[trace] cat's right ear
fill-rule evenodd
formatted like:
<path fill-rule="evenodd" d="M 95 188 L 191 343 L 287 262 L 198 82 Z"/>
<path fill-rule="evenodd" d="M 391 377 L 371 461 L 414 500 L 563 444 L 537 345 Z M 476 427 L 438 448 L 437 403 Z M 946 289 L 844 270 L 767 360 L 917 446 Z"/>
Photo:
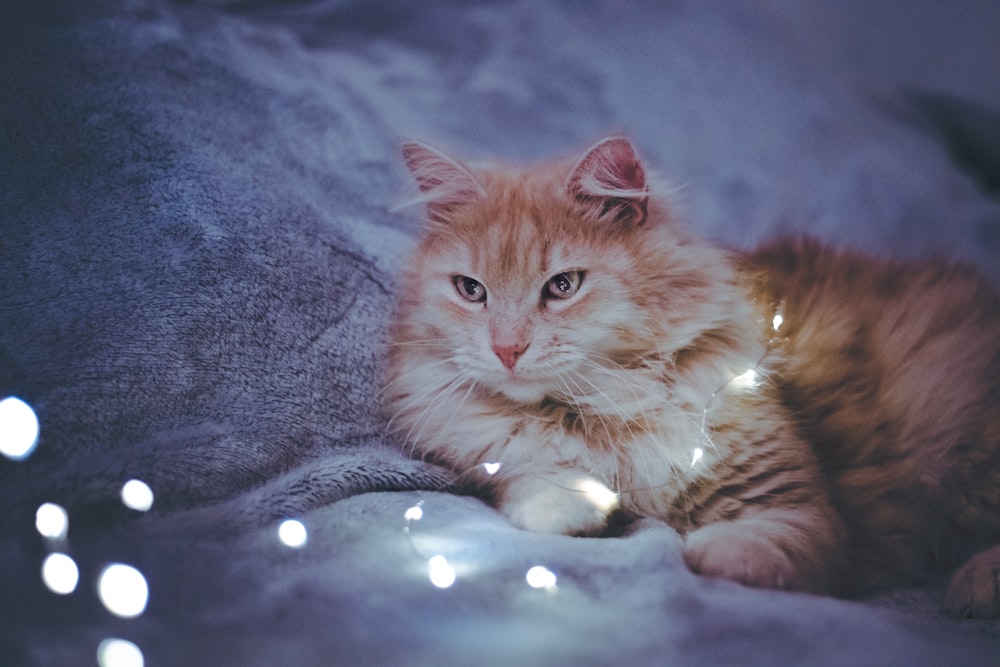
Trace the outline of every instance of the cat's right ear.
<path fill-rule="evenodd" d="M 419 200 L 426 203 L 429 219 L 440 222 L 446 222 L 455 210 L 486 197 L 486 191 L 465 166 L 429 145 L 418 142 L 407 142 L 402 147 L 402 154 L 405 162 L 423 195 Z"/>
<path fill-rule="evenodd" d="M 603 222 L 626 223 L 642 226 L 646 219 L 649 193 L 644 170 L 637 157 L 631 143 L 625 137 L 613 136 L 598 143 L 587 152 L 571 173 L 567 188 L 583 214 L 592 219 Z"/>

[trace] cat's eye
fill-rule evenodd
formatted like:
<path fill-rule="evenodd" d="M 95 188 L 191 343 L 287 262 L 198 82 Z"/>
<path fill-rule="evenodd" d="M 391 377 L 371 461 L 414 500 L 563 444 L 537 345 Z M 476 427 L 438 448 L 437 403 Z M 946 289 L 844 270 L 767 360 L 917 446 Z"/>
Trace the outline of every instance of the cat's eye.
<path fill-rule="evenodd" d="M 454 285 L 457 291 L 462 297 L 471 302 L 484 302 L 486 299 L 486 289 L 481 283 L 472 278 L 465 276 L 458 275 L 453 278 Z"/>
<path fill-rule="evenodd" d="M 544 296 L 549 298 L 562 299 L 567 299 L 573 296 L 579 288 L 582 282 L 583 276 L 583 272 L 579 271 L 571 271 L 558 274 L 549 279 L 544 291 Z"/>

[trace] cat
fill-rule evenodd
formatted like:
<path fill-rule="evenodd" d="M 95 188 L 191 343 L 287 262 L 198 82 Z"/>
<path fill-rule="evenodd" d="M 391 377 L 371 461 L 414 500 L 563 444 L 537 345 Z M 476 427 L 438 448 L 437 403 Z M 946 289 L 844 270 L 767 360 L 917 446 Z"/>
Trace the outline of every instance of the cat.
<path fill-rule="evenodd" d="M 401 274 L 387 352 L 385 402 L 393 433 L 409 449 L 480 483 L 485 494 L 515 526 L 532 531 L 598 536 L 614 516 L 649 516 L 666 521 L 684 537 L 684 558 L 691 571 L 755 586 L 846 596 L 913 580 L 965 560 L 948 587 L 944 606 L 954 615 L 1000 616 L 1000 299 L 970 270 L 939 263 L 890 263 L 836 251 L 806 240 L 777 242 L 754 253 L 736 253 L 696 239 L 681 227 L 668 201 L 656 195 L 629 139 L 613 135 L 574 159 L 525 169 L 468 166 L 423 143 L 406 143 L 402 153 L 428 211 L 422 237 Z"/>

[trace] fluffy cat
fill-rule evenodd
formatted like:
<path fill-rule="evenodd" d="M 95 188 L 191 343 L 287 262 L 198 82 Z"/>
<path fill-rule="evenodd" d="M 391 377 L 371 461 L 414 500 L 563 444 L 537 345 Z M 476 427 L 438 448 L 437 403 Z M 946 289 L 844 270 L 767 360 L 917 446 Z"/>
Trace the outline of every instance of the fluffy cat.
<path fill-rule="evenodd" d="M 844 595 L 915 578 L 968 558 L 950 584 L 945 606 L 956 615 L 1000 616 L 1000 303 L 990 288 L 970 271 L 939 264 L 886 264 L 825 249 L 807 242 L 782 243 L 747 256 L 728 252 L 686 235 L 663 202 L 650 195 L 644 170 L 627 138 L 610 137 L 575 160 L 528 169 L 470 168 L 424 144 L 406 143 L 402 154 L 426 201 L 428 220 L 418 246 L 402 273 L 388 354 L 386 400 L 394 431 L 405 446 L 480 482 L 511 523 L 528 530 L 583 535 L 600 534 L 613 513 L 658 517 L 685 535 L 685 561 L 693 571 L 750 585 Z"/>

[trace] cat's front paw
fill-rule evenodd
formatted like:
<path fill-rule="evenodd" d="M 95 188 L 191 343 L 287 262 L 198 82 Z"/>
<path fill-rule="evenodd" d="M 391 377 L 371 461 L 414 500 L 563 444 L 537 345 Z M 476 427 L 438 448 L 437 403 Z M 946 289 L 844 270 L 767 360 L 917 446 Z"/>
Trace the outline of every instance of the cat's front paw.
<path fill-rule="evenodd" d="M 801 573 L 789 556 L 772 540 L 738 521 L 729 523 L 713 523 L 698 529 L 687 535 L 684 550 L 684 559 L 689 568 L 695 573 L 707 576 L 726 578 L 749 586 L 780 589 L 800 590 L 809 588 L 802 579 Z"/>
<path fill-rule="evenodd" d="M 947 612 L 960 617 L 995 618 L 1000 617 L 1000 545 L 976 554 L 953 575 L 945 599 L 945 608 Z"/>
<path fill-rule="evenodd" d="M 584 474 L 560 473 L 527 476 L 513 481 L 507 486 L 499 508 L 515 526 L 531 531 L 575 535 L 592 535 L 600 532 L 606 526 L 609 515 L 618 507 L 617 495 L 600 482 Z"/>

